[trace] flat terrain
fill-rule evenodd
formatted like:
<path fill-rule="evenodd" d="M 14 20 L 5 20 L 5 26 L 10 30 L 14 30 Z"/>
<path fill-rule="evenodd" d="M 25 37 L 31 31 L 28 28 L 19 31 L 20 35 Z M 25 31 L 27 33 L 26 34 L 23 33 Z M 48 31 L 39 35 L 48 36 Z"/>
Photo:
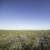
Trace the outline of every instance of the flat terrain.
<path fill-rule="evenodd" d="M 50 50 L 50 30 L 0 30 L 0 50 L 47 50 L 45 49 Z"/>

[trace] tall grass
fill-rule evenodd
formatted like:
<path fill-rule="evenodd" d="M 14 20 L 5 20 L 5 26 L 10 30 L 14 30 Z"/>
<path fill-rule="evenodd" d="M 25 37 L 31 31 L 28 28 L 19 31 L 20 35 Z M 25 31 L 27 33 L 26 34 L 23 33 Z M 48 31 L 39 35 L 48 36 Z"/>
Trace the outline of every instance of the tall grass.
<path fill-rule="evenodd" d="M 50 50 L 50 30 L 48 30 L 42 31 L 44 30 L 40 31 L 36 31 L 38 30 L 34 31 L 32 30 L 26 31 L 22 31 L 10 30 L 12 31 L 8 30 L 0 30 L 0 50 Z"/>

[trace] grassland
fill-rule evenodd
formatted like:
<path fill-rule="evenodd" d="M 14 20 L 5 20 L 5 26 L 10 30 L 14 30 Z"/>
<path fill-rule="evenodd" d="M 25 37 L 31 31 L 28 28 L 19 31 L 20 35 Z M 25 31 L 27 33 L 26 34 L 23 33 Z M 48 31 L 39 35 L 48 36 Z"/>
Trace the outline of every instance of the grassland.
<path fill-rule="evenodd" d="M 0 50 L 50 50 L 50 30 L 0 30 Z M 45 41 L 44 43 L 47 43 L 43 45 L 43 42 L 40 42 L 40 39 L 41 41 L 43 40 L 43 41 Z M 47 42 L 44 40 L 47 39 Z M 44 38 L 46 38 L 44 39 Z M 42 39 L 42 40 L 41 40 Z M 42 44 L 41 44 L 42 43 Z"/>

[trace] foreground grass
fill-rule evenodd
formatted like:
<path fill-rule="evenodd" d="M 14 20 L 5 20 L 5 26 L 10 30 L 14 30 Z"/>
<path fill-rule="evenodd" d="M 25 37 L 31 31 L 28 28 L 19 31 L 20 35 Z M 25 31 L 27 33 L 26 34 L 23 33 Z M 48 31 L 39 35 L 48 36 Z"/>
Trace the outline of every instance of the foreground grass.
<path fill-rule="evenodd" d="M 33 31 L 33 30 L 0 30 L 0 50 L 50 50 L 50 43 L 49 42 L 50 42 L 50 30 L 35 30 Z M 47 43 L 43 45 L 43 42 L 39 42 L 42 41 L 44 39 L 45 42 L 44 43 Z M 47 42 L 45 41 L 45 39 L 47 39 Z M 44 38 L 46 38 L 44 39 Z M 42 39 L 42 40 L 41 39 Z"/>

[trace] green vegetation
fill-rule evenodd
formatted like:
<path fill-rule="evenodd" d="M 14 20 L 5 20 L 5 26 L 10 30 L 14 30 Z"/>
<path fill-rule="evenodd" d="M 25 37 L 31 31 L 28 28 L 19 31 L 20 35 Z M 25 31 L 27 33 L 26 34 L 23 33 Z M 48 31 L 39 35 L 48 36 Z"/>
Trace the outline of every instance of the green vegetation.
<path fill-rule="evenodd" d="M 35 31 L 31 30 L 0 30 L 0 50 L 50 50 L 50 30 L 33 30 Z"/>

